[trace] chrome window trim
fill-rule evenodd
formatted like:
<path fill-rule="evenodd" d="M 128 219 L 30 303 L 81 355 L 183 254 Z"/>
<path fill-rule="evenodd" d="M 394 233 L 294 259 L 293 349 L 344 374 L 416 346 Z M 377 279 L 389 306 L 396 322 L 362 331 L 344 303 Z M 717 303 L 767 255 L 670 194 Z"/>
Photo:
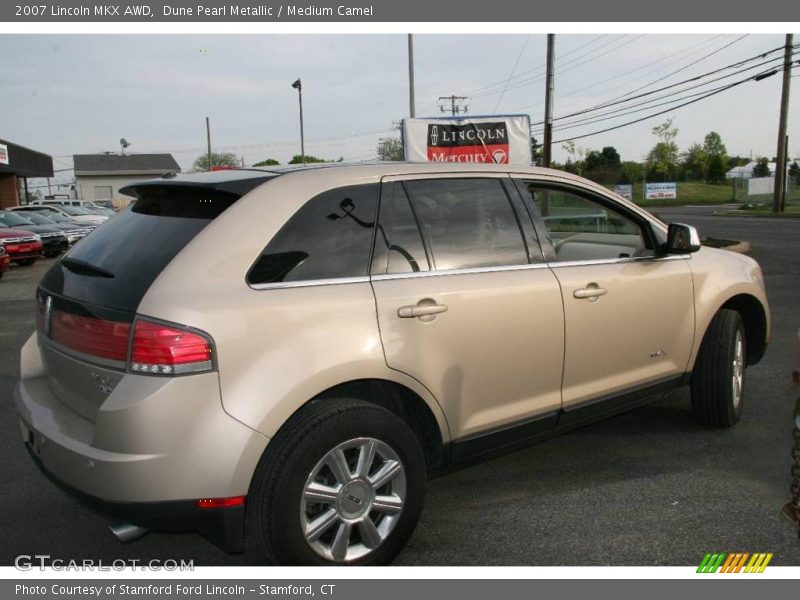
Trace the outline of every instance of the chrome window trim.
<path fill-rule="evenodd" d="M 600 265 L 611 264 L 622 264 L 640 262 L 670 261 L 673 260 L 685 260 L 690 259 L 690 255 L 675 255 L 657 256 L 631 257 L 612 259 L 601 259 L 585 260 L 565 261 L 561 262 L 555 261 L 548 263 L 551 268 Z"/>
<path fill-rule="evenodd" d="M 485 267 L 466 268 L 462 269 L 437 270 L 427 271 L 384 274 L 376 274 L 371 277 L 372 281 L 378 281 L 421 277 L 444 276 L 476 274 L 499 272 L 529 270 L 542 269 L 549 268 L 547 263 L 542 262 L 531 264 Z"/>
<path fill-rule="evenodd" d="M 265 283 L 255 284 L 247 284 L 251 289 L 259 291 L 264 290 L 293 288 L 332 285 L 362 283 L 368 283 L 370 280 L 369 276 L 358 276 L 356 277 L 335 278 L 312 280 L 307 280 L 284 282 Z"/>
<path fill-rule="evenodd" d="M 367 283 L 371 281 L 379 281 L 425 277 L 463 275 L 513 271 L 535 270 L 539 269 L 613 264 L 619 264 L 673 260 L 690 260 L 692 255 L 668 255 L 659 257 L 636 257 L 616 259 L 604 259 L 577 261 L 553 262 L 545 262 L 530 264 L 443 270 L 382 274 L 378 274 L 370 276 L 299 281 L 293 282 L 282 282 L 262 284 L 249 284 L 250 288 L 257 291 L 265 290 L 294 288 L 361 283 Z"/>

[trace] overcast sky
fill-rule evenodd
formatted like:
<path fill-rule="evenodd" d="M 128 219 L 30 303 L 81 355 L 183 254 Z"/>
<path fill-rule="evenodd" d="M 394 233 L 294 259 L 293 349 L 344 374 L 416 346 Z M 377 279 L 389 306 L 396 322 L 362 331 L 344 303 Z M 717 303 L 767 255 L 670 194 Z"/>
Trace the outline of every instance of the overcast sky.
<path fill-rule="evenodd" d="M 211 117 L 213 150 L 234 152 L 249 164 L 268 157 L 284 162 L 299 151 L 297 92 L 289 86 L 298 77 L 302 77 L 307 153 L 330 159 L 363 160 L 374 158 L 377 138 L 390 135 L 393 122 L 408 116 L 407 38 L 403 35 L 166 35 L 0 35 L 0 137 L 55 156 L 55 169 L 72 167 L 71 154 L 118 150 L 121 136 L 132 142 L 131 152 L 171 151 L 185 171 L 205 148 L 205 116 Z M 556 36 L 555 116 L 564 115 L 644 88 L 652 90 L 782 46 L 784 35 L 723 35 L 565 35 Z M 469 96 L 469 114 L 528 113 L 534 123 L 543 118 L 545 35 L 414 35 L 418 117 L 438 115 L 437 96 L 453 94 Z M 712 130 L 719 131 L 730 154 L 775 155 L 781 80 L 779 75 L 744 85 L 640 124 L 575 141 L 587 150 L 613 144 L 625 159 L 640 160 L 656 140 L 650 129 L 671 115 L 679 131 L 677 141 L 682 150 Z M 795 75 L 789 122 L 790 155 L 800 157 L 800 81 Z M 554 139 L 588 133 L 648 114 L 644 112 L 555 132 Z M 556 143 L 554 157 L 562 162 L 567 155 Z M 738 80 L 745 75 L 725 79 L 702 90 Z M 62 172 L 57 179 L 69 179 L 72 173 Z M 717 51 L 691 67 L 687 65 Z"/>

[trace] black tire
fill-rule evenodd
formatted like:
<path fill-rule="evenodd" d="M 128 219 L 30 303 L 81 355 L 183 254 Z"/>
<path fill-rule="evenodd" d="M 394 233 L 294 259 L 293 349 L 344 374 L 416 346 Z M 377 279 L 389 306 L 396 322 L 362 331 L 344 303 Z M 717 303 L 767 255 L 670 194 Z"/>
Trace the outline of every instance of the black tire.
<path fill-rule="evenodd" d="M 737 311 L 722 309 L 713 318 L 704 336 L 692 376 L 691 387 L 692 408 L 694 416 L 701 424 L 721 428 L 731 427 L 738 421 L 742 410 L 744 391 L 744 377 L 746 361 L 746 339 L 742 319 Z M 742 362 L 738 401 L 733 379 L 736 370 L 734 364 L 737 351 L 737 336 L 741 336 L 741 358 Z"/>
<path fill-rule="evenodd" d="M 425 461 L 419 441 L 403 420 L 386 409 L 363 401 L 347 399 L 327 399 L 314 402 L 303 408 L 288 421 L 269 444 L 255 472 L 248 497 L 246 535 L 249 544 L 256 540 L 270 564 L 331 565 L 340 564 L 377 565 L 388 564 L 403 548 L 413 532 L 422 509 L 427 477 Z M 383 540 L 365 555 L 341 562 L 319 554 L 306 539 L 301 521 L 301 501 L 311 474 L 326 455 L 340 445 L 356 438 L 372 438 L 388 446 L 395 454 L 402 466 L 404 499 L 400 510 Z M 319 514 L 338 508 L 339 504 L 323 505 L 310 503 L 310 509 L 319 509 Z M 359 527 L 353 526 L 353 533 L 348 536 L 357 548 L 361 535 Z M 373 520 L 378 528 L 387 516 L 378 514 Z M 342 522 L 337 521 L 330 528 L 338 530 Z M 373 509 L 369 508 L 365 518 L 369 519 Z"/>
<path fill-rule="evenodd" d="M 23 259 L 16 261 L 15 261 L 19 266 L 24 267 L 30 266 L 34 264 L 35 263 L 37 259 L 35 258 L 26 258 L 28 259 Z"/>

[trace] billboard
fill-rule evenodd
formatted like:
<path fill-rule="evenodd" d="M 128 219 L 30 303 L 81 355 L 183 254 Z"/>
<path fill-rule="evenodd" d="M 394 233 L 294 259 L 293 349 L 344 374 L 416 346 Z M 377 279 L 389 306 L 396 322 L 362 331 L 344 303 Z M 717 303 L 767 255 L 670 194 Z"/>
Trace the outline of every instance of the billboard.
<path fill-rule="evenodd" d="M 403 124 L 403 144 L 405 160 L 413 162 L 451 162 L 513 164 L 530 165 L 532 161 L 530 135 L 530 118 L 526 115 L 498 115 L 483 117 L 461 117 L 426 119 L 404 119 Z"/>
<path fill-rule="evenodd" d="M 9 165 L 8 147 L 4 144 L 0 144 L 0 164 Z"/>
<path fill-rule="evenodd" d="M 614 186 L 614 192 L 628 200 L 631 201 L 633 200 L 633 188 L 632 184 L 618 184 Z"/>
<path fill-rule="evenodd" d="M 666 183 L 646 183 L 645 188 L 645 200 L 668 199 L 677 199 L 677 184 L 674 182 L 668 182 Z"/>

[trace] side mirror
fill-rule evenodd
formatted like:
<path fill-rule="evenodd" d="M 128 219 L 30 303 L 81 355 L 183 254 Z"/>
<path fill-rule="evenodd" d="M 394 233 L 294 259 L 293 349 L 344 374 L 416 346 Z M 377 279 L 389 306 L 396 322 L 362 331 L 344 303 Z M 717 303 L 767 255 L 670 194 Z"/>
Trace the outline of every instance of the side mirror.
<path fill-rule="evenodd" d="M 667 242 L 665 248 L 666 254 L 686 254 L 696 252 L 701 249 L 701 245 L 699 235 L 695 227 L 686 224 L 678 223 L 670 223 L 668 229 Z"/>

